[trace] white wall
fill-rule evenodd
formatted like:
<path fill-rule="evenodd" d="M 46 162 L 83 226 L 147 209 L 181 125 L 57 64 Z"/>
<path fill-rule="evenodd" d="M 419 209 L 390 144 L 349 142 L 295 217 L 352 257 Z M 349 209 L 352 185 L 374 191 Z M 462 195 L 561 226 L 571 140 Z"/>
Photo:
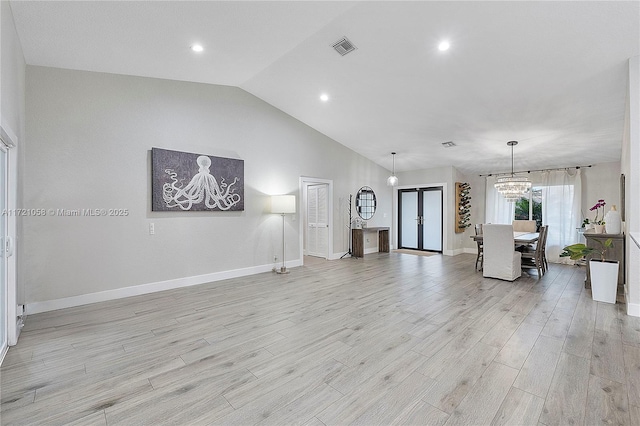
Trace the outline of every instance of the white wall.
<path fill-rule="evenodd" d="M 16 31 L 12 13 L 8 1 L 2 0 L 0 5 L 1 25 L 1 43 L 0 100 L 0 115 L 2 119 L 2 126 L 12 132 L 21 141 L 24 131 L 24 111 L 25 63 L 22 49 Z"/>
<path fill-rule="evenodd" d="M 596 204 L 599 199 L 604 199 L 606 203 L 605 209 L 605 214 L 609 211 L 612 205 L 616 205 L 619 211 L 620 207 L 620 186 L 621 162 L 613 162 L 611 163 L 602 163 L 596 164 L 589 168 L 582 168 L 582 213 L 592 221 L 595 216 L 595 212 L 591 212 L 589 209 Z"/>
<path fill-rule="evenodd" d="M 627 311 L 628 315 L 640 316 L 640 249 L 637 244 L 640 243 L 640 56 L 629 59 L 629 89 L 625 120 L 625 129 L 623 141 L 622 162 L 622 170 L 626 177 L 626 202 L 625 207 L 627 236 L 626 241 L 626 256 L 627 277 L 626 281 L 627 297 Z"/>
<path fill-rule="evenodd" d="M 385 184 L 388 171 L 242 90 L 232 87 L 28 66 L 27 71 L 27 124 L 28 144 L 24 171 L 24 207 L 45 209 L 126 208 L 131 213 L 126 217 L 40 217 L 25 219 L 21 254 L 25 260 L 20 270 L 28 305 L 36 311 L 126 294 L 117 290 L 172 280 L 167 287 L 190 277 L 224 277 L 224 271 L 254 272 L 271 269 L 274 255 L 281 251 L 281 217 L 268 213 L 270 194 L 290 193 L 298 195 L 299 176 L 334 179 L 334 253 L 346 252 L 348 241 L 339 216 L 346 214 L 346 199 L 364 185 L 371 186 L 376 193 L 380 209 L 370 226 L 391 226 L 391 195 Z M 245 212 L 162 213 L 150 211 L 150 151 L 152 147 L 243 159 L 245 168 Z M 287 259 L 291 265 L 300 264 L 298 217 L 287 218 Z M 155 235 L 148 235 L 150 222 L 155 223 Z M 60 303 L 37 303 L 56 300 Z"/>

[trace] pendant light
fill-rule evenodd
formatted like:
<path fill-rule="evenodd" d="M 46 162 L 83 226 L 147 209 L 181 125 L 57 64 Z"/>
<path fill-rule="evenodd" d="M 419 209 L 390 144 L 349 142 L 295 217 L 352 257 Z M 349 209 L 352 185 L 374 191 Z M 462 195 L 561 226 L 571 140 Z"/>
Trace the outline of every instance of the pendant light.
<path fill-rule="evenodd" d="M 510 141 L 506 144 L 511 147 L 511 176 L 503 176 L 499 177 L 494 185 L 497 191 L 501 193 L 506 200 L 510 202 L 514 202 L 519 199 L 531 188 L 532 184 L 526 176 L 515 176 L 513 165 L 514 164 L 513 147 L 519 143 L 516 141 Z"/>
<path fill-rule="evenodd" d="M 388 177 L 387 181 L 387 185 L 392 187 L 398 185 L 398 179 L 395 174 L 395 158 L 396 152 L 392 152 L 393 164 L 392 175 Z"/>

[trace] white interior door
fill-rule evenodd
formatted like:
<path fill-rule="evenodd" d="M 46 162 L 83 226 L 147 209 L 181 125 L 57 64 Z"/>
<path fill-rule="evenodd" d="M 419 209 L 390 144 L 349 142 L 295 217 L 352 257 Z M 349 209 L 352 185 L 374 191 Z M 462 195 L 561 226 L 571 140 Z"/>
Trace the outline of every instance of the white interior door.
<path fill-rule="evenodd" d="M 325 258 L 325 260 L 328 256 L 328 233 L 329 227 L 328 220 L 328 184 L 316 184 L 307 186 L 307 255 Z"/>
<path fill-rule="evenodd" d="M 0 343 L 0 362 L 1 362 L 8 348 L 8 291 L 7 268 L 6 254 L 7 234 L 7 220 L 8 214 L 6 214 L 7 200 L 7 153 L 4 146 L 0 146 L 0 211 L 2 214 L 0 217 L 0 238 L 2 246 L 0 248 Z"/>

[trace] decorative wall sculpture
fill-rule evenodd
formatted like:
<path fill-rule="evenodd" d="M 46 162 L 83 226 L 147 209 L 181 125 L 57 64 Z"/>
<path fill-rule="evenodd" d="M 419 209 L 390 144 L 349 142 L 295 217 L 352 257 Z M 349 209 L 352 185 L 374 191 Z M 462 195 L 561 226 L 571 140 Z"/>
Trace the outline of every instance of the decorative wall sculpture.
<path fill-rule="evenodd" d="M 152 148 L 152 211 L 244 211 L 244 161 L 236 159 L 217 157 L 156 148 Z"/>
<path fill-rule="evenodd" d="M 467 183 L 455 182 L 456 208 L 455 223 L 456 221 L 455 232 L 457 233 L 461 233 L 465 231 L 465 229 L 471 226 L 470 219 L 471 215 L 470 212 L 471 206 L 470 185 Z"/>

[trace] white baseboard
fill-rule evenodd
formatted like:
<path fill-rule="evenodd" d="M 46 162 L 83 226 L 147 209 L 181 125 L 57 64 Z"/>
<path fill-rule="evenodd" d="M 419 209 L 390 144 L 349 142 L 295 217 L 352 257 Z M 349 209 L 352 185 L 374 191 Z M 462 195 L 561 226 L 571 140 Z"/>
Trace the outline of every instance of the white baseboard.
<path fill-rule="evenodd" d="M 329 258 L 328 260 L 338 260 L 348 252 L 340 252 L 338 253 L 332 253 Z"/>
<path fill-rule="evenodd" d="M 477 255 L 478 251 L 477 247 L 473 248 L 464 248 L 463 251 L 464 253 Z"/>
<path fill-rule="evenodd" d="M 624 287 L 624 295 L 626 303 L 626 307 L 627 315 L 636 317 L 640 317 L 640 304 L 636 304 L 632 303 L 629 302 L 629 296 L 627 284 L 625 284 Z"/>
<path fill-rule="evenodd" d="M 28 315 L 61 309 L 117 299 L 191 286 L 228 279 L 258 274 L 272 271 L 273 265 L 270 264 L 266 265 L 262 265 L 195 276 L 174 279 L 128 287 L 81 295 L 52 300 L 29 303 L 25 305 L 25 310 Z M 302 259 L 291 261 L 286 261 L 287 268 L 302 266 Z"/>
<path fill-rule="evenodd" d="M 464 249 L 455 249 L 453 250 L 443 250 L 442 254 L 448 256 L 456 256 L 464 253 Z"/>

